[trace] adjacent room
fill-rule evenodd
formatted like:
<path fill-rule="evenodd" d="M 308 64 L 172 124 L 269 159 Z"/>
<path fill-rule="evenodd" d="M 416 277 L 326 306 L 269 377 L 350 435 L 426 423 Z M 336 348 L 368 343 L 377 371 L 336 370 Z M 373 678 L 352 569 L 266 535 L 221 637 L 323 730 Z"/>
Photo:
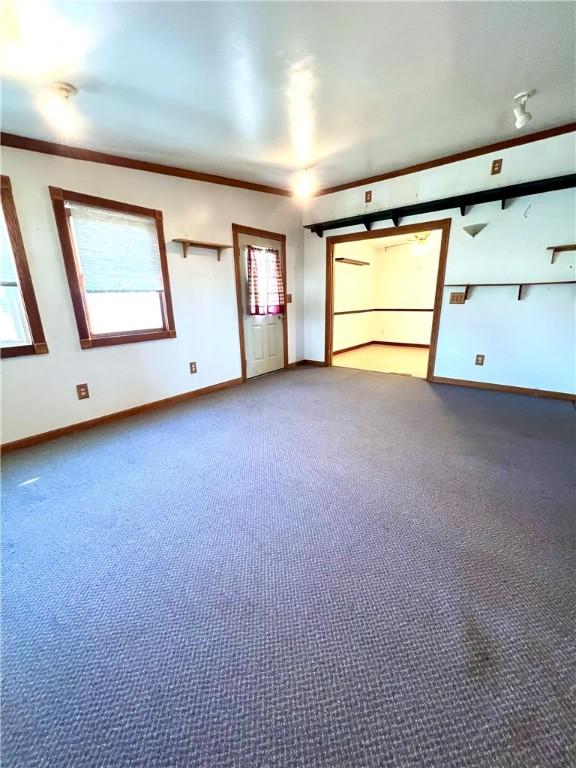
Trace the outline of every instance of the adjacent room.
<path fill-rule="evenodd" d="M 443 230 L 416 229 L 403 227 L 403 234 L 347 240 L 334 245 L 331 265 L 333 293 L 332 344 L 332 364 L 336 366 L 408 375 L 426 378 L 428 369 Z"/>
<path fill-rule="evenodd" d="M 383 2 L 132 0 L 5 0 L 0 6 L 0 122 L 1 647 L 0 762 L 4 768 L 573 768 L 575 763 L 576 257 L 576 4 L 564 2 Z"/>

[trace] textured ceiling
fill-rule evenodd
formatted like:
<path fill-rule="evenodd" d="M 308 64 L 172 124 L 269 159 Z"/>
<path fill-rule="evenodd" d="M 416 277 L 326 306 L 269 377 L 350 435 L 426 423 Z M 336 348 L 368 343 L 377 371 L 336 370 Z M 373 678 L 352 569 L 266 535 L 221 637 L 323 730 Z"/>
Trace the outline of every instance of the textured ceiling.
<path fill-rule="evenodd" d="M 161 2 L 54 2 L 28 15 L 24 25 L 36 25 L 34 53 L 24 57 L 21 72 L 13 61 L 4 64 L 2 127 L 4 131 L 280 186 L 288 186 L 296 169 L 311 166 L 320 186 L 327 186 L 367 176 L 516 135 L 511 110 L 514 93 L 528 87 L 538 91 L 528 106 L 534 117 L 526 132 L 556 126 L 575 119 L 575 4 L 566 2 L 407 2 L 403 3 L 323 2 Z M 36 105 L 44 85 L 55 79 L 70 80 L 80 89 L 74 104 L 82 118 L 82 127 L 74 137 L 48 127 Z M 12 19 L 2 35 L 20 36 L 24 30 Z"/>

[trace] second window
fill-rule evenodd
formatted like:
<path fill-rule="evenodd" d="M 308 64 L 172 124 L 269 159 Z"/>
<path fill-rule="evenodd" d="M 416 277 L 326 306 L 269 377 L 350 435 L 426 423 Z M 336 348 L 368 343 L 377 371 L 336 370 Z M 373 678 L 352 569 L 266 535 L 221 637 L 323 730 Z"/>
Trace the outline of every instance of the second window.
<path fill-rule="evenodd" d="M 51 188 L 53 204 L 82 347 L 99 346 L 175 336 L 162 225 L 161 212 Z"/>

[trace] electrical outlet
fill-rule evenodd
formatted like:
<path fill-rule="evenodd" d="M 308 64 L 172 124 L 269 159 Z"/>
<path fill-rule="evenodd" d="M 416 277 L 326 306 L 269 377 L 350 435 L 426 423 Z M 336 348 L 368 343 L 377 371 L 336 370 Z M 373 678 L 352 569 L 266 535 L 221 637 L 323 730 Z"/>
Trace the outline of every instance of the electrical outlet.
<path fill-rule="evenodd" d="M 466 296 L 465 292 L 451 292 L 449 302 L 451 304 L 464 304 L 466 300 Z"/>
<path fill-rule="evenodd" d="M 190 373 L 192 374 L 196 374 L 197 372 L 197 364 L 194 360 L 194 362 L 190 362 Z"/>
<path fill-rule="evenodd" d="M 77 396 L 79 400 L 86 399 L 90 397 L 89 393 L 89 389 L 87 383 L 85 383 L 76 385 Z"/>
<path fill-rule="evenodd" d="M 479 366 L 483 366 L 484 364 L 485 359 L 485 355 L 483 354 L 477 354 L 475 358 L 475 365 Z"/>
<path fill-rule="evenodd" d="M 365 192 L 365 203 L 371 203 L 372 201 L 372 192 L 373 191 L 369 190 Z"/>
<path fill-rule="evenodd" d="M 501 159 L 497 159 L 492 162 L 491 171 L 491 175 L 496 175 L 501 173 L 502 167 L 502 159 L 500 158 Z"/>

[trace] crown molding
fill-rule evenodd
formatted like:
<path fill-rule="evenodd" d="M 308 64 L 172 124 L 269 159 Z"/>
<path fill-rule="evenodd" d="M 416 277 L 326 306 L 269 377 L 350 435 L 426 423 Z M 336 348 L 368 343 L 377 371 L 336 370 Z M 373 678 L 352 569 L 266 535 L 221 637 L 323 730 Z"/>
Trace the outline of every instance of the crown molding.
<path fill-rule="evenodd" d="M 576 121 L 567 124 L 544 130 L 481 146 L 421 163 L 360 179 L 325 188 L 319 191 L 316 196 L 326 195 L 411 174 L 479 156 L 546 139 L 576 131 Z"/>
<path fill-rule="evenodd" d="M 136 159 L 79 147 L 75 147 L 53 142 L 35 139 L 4 132 L 0 132 L 0 144 L 3 146 L 84 161 L 183 178 L 190 180 L 227 186 L 258 192 L 283 196 L 292 196 L 290 190 L 193 170 L 149 161 Z"/>
<path fill-rule="evenodd" d="M 149 161 L 136 159 L 79 147 L 74 147 L 54 142 L 35 139 L 4 132 L 0 132 L 0 142 L 2 146 L 120 167 L 238 188 L 269 194 L 290 197 L 293 193 L 288 189 L 276 187 Z M 330 194 L 407 175 L 522 145 L 543 140 L 576 131 L 576 121 L 567 124 L 519 136 L 445 156 L 421 163 L 328 187 L 317 192 L 316 197 Z"/>

